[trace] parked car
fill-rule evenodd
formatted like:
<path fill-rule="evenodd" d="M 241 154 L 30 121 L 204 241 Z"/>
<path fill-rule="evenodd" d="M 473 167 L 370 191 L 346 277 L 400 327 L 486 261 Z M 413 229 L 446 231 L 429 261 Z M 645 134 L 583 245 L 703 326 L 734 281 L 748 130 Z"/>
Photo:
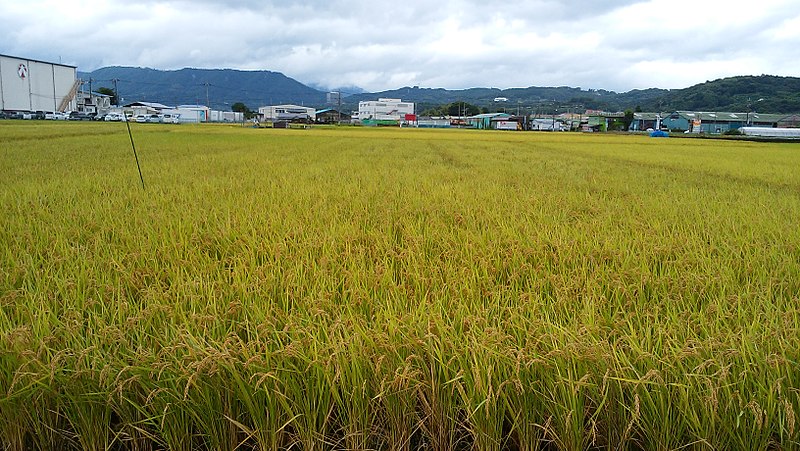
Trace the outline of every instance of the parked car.
<path fill-rule="evenodd" d="M 150 114 L 152 115 L 147 115 L 146 120 L 146 122 L 153 123 L 160 123 L 161 121 L 161 116 L 156 114 Z"/>
<path fill-rule="evenodd" d="M 176 124 L 180 123 L 180 114 L 175 114 L 167 113 L 162 116 L 162 123 Z"/>
<path fill-rule="evenodd" d="M 68 115 L 66 113 L 58 112 L 49 112 L 45 114 L 45 119 L 50 120 L 66 120 L 68 119 Z"/>
<path fill-rule="evenodd" d="M 139 123 L 143 123 L 147 122 L 148 117 L 145 115 L 142 114 L 135 116 L 135 122 Z"/>
<path fill-rule="evenodd" d="M 95 121 L 104 121 L 107 114 L 105 113 L 101 113 L 103 114 L 97 114 L 93 116 L 92 120 Z"/>
<path fill-rule="evenodd" d="M 93 117 L 89 113 L 73 111 L 69 115 L 69 120 L 80 121 L 91 121 Z"/>
<path fill-rule="evenodd" d="M 124 120 L 124 116 L 119 113 L 115 113 L 111 112 L 113 113 L 109 113 L 105 116 L 104 121 L 106 121 L 119 122 Z"/>
<path fill-rule="evenodd" d="M 44 120 L 45 118 L 45 112 L 43 111 L 36 111 L 35 110 L 33 119 L 40 120 Z"/>

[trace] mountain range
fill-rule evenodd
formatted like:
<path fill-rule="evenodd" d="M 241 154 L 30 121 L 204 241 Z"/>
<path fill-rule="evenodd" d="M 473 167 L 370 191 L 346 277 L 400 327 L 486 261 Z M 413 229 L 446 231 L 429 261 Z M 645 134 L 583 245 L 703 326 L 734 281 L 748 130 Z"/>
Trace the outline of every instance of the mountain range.
<path fill-rule="evenodd" d="M 171 71 L 164 71 L 147 68 L 113 66 L 101 68 L 89 73 L 78 73 L 78 77 L 85 82 L 92 81 L 92 90 L 101 87 L 114 88 L 115 79 L 121 103 L 128 103 L 138 101 L 155 102 L 173 106 L 181 104 L 197 104 L 208 105 L 217 110 L 229 110 L 234 103 L 241 102 L 254 110 L 260 106 L 290 103 L 314 106 L 324 105 L 327 93 L 303 84 L 278 72 L 266 71 L 246 71 L 227 69 L 196 69 L 188 68 Z"/>
<path fill-rule="evenodd" d="M 465 102 L 489 111 L 506 111 L 544 112 L 589 109 L 611 111 L 639 109 L 643 111 L 756 111 L 764 113 L 789 113 L 800 112 L 800 78 L 762 75 L 731 77 L 707 82 L 683 89 L 670 90 L 654 88 L 620 93 L 599 89 L 584 89 L 577 87 L 536 87 L 501 89 L 497 88 L 475 88 L 456 90 L 437 88 L 405 87 L 381 92 L 367 93 L 356 87 L 342 89 L 342 111 L 356 110 L 359 101 L 376 99 L 382 97 L 397 98 L 416 103 L 418 111 L 455 102 Z M 122 102 L 145 101 L 162 103 L 167 105 L 190 104 L 203 104 L 219 110 L 229 110 L 234 103 L 240 102 L 254 110 L 263 105 L 296 104 L 320 108 L 326 107 L 326 90 L 308 86 L 281 73 L 269 71 L 245 71 L 229 69 L 185 69 L 166 71 L 144 68 L 114 66 L 102 68 L 89 72 L 79 72 L 78 76 L 85 82 L 91 82 L 92 90 L 101 87 L 114 88 L 114 80 Z"/>

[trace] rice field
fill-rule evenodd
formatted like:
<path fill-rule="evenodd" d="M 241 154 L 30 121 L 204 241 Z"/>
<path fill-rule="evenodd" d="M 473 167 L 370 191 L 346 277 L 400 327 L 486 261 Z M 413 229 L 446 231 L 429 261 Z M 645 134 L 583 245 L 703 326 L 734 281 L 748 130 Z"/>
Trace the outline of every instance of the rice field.
<path fill-rule="evenodd" d="M 0 128 L 0 446 L 6 450 L 479 450 L 687 449 L 706 450 L 800 450 L 800 145 L 717 140 L 653 139 L 640 136 L 361 128 L 278 130 L 220 126 L 131 124 L 146 186 L 142 190 L 125 125 L 3 121 Z"/>

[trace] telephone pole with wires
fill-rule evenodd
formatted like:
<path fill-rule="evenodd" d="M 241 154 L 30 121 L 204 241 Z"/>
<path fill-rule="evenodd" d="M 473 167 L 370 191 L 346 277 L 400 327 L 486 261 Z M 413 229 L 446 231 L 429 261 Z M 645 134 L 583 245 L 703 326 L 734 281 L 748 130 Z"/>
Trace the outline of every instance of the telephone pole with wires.
<path fill-rule="evenodd" d="M 115 78 L 111 80 L 114 86 L 114 92 L 115 102 L 116 106 L 119 106 L 120 99 L 117 86 L 117 81 L 118 83 L 119 79 Z"/>

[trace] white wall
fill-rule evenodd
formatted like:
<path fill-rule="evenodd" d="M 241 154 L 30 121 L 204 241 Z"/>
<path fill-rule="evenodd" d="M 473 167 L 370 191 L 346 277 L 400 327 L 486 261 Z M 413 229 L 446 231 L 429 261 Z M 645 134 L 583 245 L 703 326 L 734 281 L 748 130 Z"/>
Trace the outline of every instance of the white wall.
<path fill-rule="evenodd" d="M 381 98 L 376 101 L 365 101 L 359 102 L 359 107 L 358 118 L 361 120 L 373 119 L 378 120 L 403 120 L 406 114 L 414 114 L 414 103 L 408 102 L 404 102 L 399 99 L 393 99 Z"/>
<path fill-rule="evenodd" d="M 74 67 L 0 55 L 0 109 L 9 110 L 38 111 L 56 111 L 64 98 L 69 95 L 76 83 L 76 68 Z M 25 77 L 19 75 L 20 64 L 28 70 Z M 73 98 L 66 110 L 75 109 L 77 101 Z"/>
<path fill-rule="evenodd" d="M 179 120 L 182 123 L 196 123 L 205 122 L 206 116 L 206 111 L 201 109 L 196 109 L 177 108 L 173 109 L 166 109 L 161 111 L 162 114 L 168 113 L 173 115 L 178 114 L 180 115 Z"/>
<path fill-rule="evenodd" d="M 239 112 L 235 112 L 223 111 L 212 110 L 210 113 L 210 122 L 242 122 L 244 118 L 244 113 Z"/>

